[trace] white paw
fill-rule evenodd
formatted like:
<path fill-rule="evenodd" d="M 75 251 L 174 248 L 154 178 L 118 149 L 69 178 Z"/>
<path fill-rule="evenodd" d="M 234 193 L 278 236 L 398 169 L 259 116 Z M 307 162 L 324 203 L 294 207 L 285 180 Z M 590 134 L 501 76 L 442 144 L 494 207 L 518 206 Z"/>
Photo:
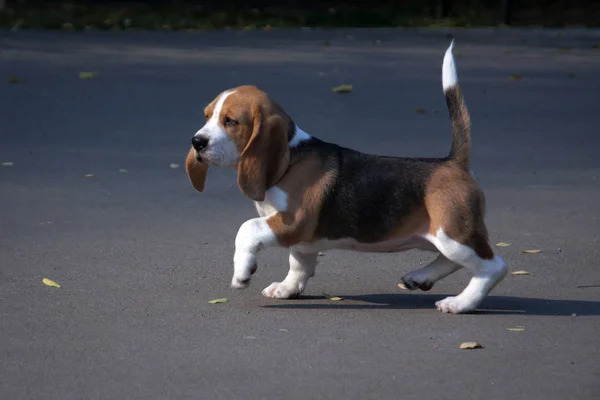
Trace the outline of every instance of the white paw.
<path fill-rule="evenodd" d="M 287 299 L 294 298 L 298 297 L 302 291 L 303 288 L 299 287 L 301 285 L 290 285 L 283 282 L 274 282 L 262 291 L 262 295 L 266 297 L 273 298 Z"/>
<path fill-rule="evenodd" d="M 474 310 L 477 306 L 459 296 L 453 297 L 448 297 L 435 303 L 438 310 L 445 313 L 449 313 L 456 314 L 469 312 Z"/>
<path fill-rule="evenodd" d="M 232 280 L 231 284 L 231 288 L 236 289 L 244 289 L 248 287 L 250 283 L 250 278 L 244 279 L 239 279 L 235 277 Z"/>

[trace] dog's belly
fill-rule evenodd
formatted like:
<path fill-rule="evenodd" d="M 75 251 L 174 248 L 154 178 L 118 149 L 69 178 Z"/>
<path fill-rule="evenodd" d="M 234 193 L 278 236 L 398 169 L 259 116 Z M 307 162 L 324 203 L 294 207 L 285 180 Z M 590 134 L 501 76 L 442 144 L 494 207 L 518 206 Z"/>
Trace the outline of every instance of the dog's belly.
<path fill-rule="evenodd" d="M 311 252 L 335 249 L 356 251 L 360 252 L 383 253 L 403 252 L 413 249 L 417 249 L 427 251 L 436 251 L 436 247 L 422 236 L 418 235 L 413 235 L 405 237 L 397 238 L 385 241 L 370 243 L 363 243 L 351 238 L 338 239 L 334 240 L 323 239 L 310 243 L 300 243 L 292 247 L 304 252 Z"/>

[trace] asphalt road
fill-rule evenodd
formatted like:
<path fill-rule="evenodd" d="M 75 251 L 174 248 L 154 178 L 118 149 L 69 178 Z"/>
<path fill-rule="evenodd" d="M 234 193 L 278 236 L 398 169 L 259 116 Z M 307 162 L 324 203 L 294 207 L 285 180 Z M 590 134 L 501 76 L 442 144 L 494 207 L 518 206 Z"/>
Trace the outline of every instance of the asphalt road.
<path fill-rule="evenodd" d="M 396 285 L 404 274 L 432 260 L 432 253 L 364 254 L 336 251 L 326 252 L 303 298 L 290 301 L 262 298 L 260 290 L 287 273 L 287 253 L 278 249 L 264 251 L 250 289 L 239 292 L 230 291 L 234 237 L 240 224 L 255 215 L 254 206 L 239 193 L 233 171 L 211 170 L 204 195 L 190 187 L 182 167 L 191 135 L 202 125 L 202 107 L 223 89 L 240 84 L 256 84 L 272 95 L 305 131 L 324 139 L 372 153 L 423 156 L 445 155 L 450 145 L 450 127 L 440 83 L 442 58 L 449 41 L 444 31 L 364 30 L 342 31 L 301 30 L 282 32 L 132 33 L 2 33 L 0 47 L 0 161 L 14 164 L 0 167 L 0 398 L 5 399 L 503 399 L 600 399 L 600 253 L 599 246 L 600 164 L 600 53 L 598 32 L 496 31 L 456 31 L 456 59 L 460 81 L 473 119 L 472 166 L 488 198 L 487 219 L 493 243 L 507 242 L 513 245 L 496 249 L 513 270 L 527 270 L 531 275 L 509 275 L 473 315 L 447 315 L 435 311 L 434 301 L 461 291 L 469 279 L 468 271 L 459 271 L 426 293 L 401 291 Z M 351 94 L 333 94 L 331 88 L 344 82 L 355 85 Z M 484 349 L 459 350 L 460 342 L 479 341 Z M 79 80 L 80 71 L 98 71 L 96 79 Z M 42 285 L 44 276 L 62 284 L 60 289 Z M 345 298 L 337 303 L 323 298 L 322 291 Z M 228 297 L 229 303 L 210 305 L 209 299 Z M 523 249 L 541 249 L 540 254 L 522 254 Z M 8 83 L 10 75 L 23 80 L 21 84 Z"/>

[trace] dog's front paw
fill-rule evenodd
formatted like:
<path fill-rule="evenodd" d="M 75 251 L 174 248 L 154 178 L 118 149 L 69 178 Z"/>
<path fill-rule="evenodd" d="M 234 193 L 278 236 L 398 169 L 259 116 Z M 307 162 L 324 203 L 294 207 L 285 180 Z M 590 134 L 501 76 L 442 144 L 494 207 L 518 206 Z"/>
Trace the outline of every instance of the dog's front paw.
<path fill-rule="evenodd" d="M 448 297 L 435 303 L 438 310 L 445 313 L 450 313 L 454 314 L 465 313 L 472 311 L 477 307 L 474 305 L 467 299 L 457 296 L 455 297 Z"/>
<path fill-rule="evenodd" d="M 235 289 L 243 289 L 247 288 L 250 284 L 251 277 L 257 270 L 257 266 L 255 262 L 250 268 L 241 267 L 240 269 L 239 264 L 235 265 L 233 279 L 232 277 L 231 287 Z"/>
<path fill-rule="evenodd" d="M 231 288 L 236 289 L 244 289 L 248 287 L 250 283 L 250 278 L 244 279 L 239 279 L 235 277 L 232 280 L 231 284 Z"/>
<path fill-rule="evenodd" d="M 283 282 L 274 282 L 262 291 L 262 295 L 266 297 L 273 298 L 287 299 L 296 298 L 301 294 L 303 288 L 299 287 L 301 285 L 290 285 Z"/>

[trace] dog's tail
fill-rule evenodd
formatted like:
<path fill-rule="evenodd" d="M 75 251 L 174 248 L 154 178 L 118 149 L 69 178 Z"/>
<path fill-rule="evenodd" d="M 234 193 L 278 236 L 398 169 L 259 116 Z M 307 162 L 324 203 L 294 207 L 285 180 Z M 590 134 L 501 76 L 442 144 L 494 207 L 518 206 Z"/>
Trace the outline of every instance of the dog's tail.
<path fill-rule="evenodd" d="M 452 130 L 453 138 L 449 158 L 454 161 L 467 171 L 469 164 L 470 140 L 470 118 L 469 113 L 463 99 L 462 93 L 458 84 L 457 74 L 454 59 L 452 52 L 454 43 L 453 39 L 445 54 L 442 69 L 442 84 L 452 124 Z"/>

